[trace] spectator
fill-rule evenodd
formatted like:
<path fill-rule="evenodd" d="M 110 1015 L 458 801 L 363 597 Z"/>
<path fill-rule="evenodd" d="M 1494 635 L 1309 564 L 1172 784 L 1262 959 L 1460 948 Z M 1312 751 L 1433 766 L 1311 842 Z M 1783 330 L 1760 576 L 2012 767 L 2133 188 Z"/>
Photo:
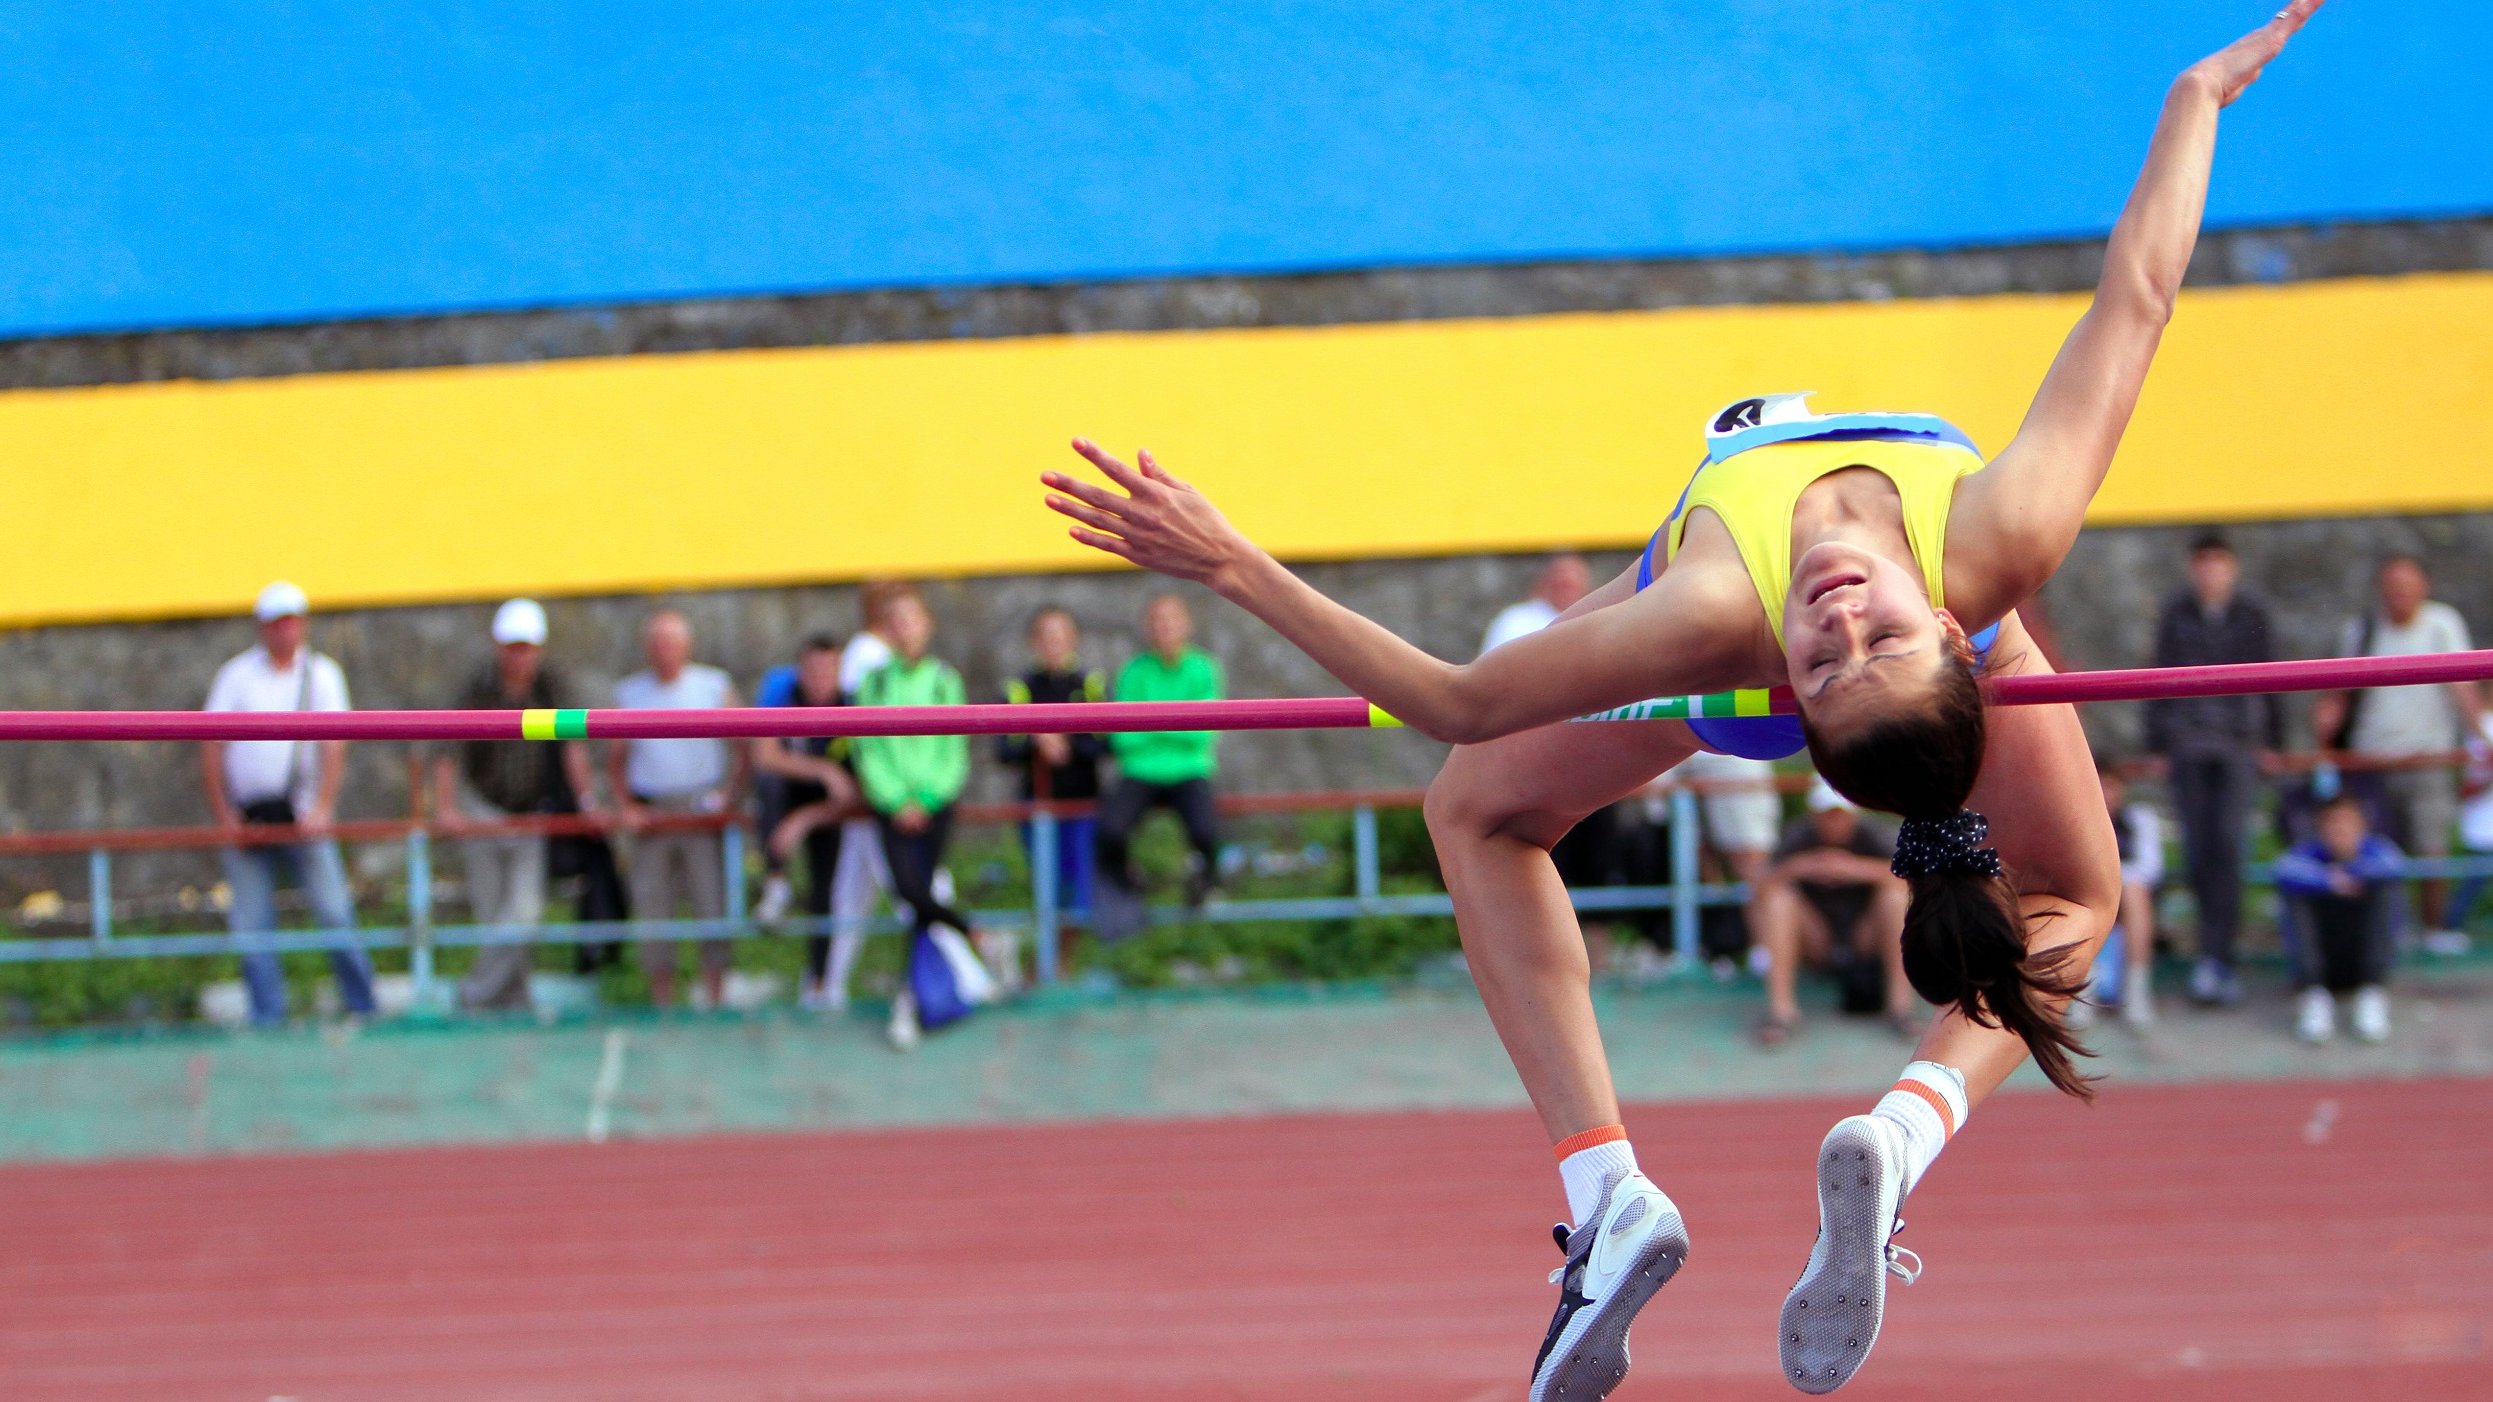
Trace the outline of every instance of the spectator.
<path fill-rule="evenodd" d="M 785 866 L 800 848 L 805 855 L 805 913 L 812 919 L 799 1005 L 809 1010 L 836 1013 L 847 1008 L 849 978 L 864 937 L 860 930 L 831 930 L 832 895 L 846 821 L 859 811 L 857 786 L 846 764 L 848 741 L 817 738 L 786 741 L 765 737 L 753 743 L 752 760 L 758 778 L 768 778 L 774 801 L 764 809 L 762 832 L 767 860 L 779 866 L 780 915 L 787 909 Z M 774 671 L 757 694 L 758 706 L 837 706 L 843 701 L 840 679 L 843 650 L 836 638 L 818 635 L 806 641 L 783 686 Z"/>
<path fill-rule="evenodd" d="M 1131 862 L 1130 843 L 1133 832 L 1150 809 L 1163 806 L 1177 813 L 1198 861 L 1186 882 L 1186 903 L 1199 907 L 1214 887 L 1218 872 L 1218 838 L 1211 780 L 1216 770 L 1216 733 L 1204 731 L 1118 733 L 1108 743 L 1119 764 L 1119 777 L 1099 809 L 1098 853 L 1109 880 L 1131 896 L 1141 887 Z M 1192 619 L 1182 597 L 1160 593 L 1147 604 L 1143 629 L 1151 649 L 1131 659 L 1117 675 L 1113 694 L 1119 702 L 1217 701 L 1226 693 L 1221 667 L 1207 653 L 1191 645 Z"/>
<path fill-rule="evenodd" d="M 952 827 L 954 808 L 968 776 L 968 740 L 955 736 L 863 737 L 855 742 L 858 777 L 877 824 L 894 889 L 911 910 L 913 941 L 925 938 L 936 924 L 946 925 L 983 946 L 967 918 L 937 895 L 935 880 Z M 959 672 L 927 654 L 933 633 L 933 618 L 919 597 L 909 592 L 894 598 L 884 615 L 895 657 L 866 676 L 857 703 L 869 706 L 935 706 L 964 704 L 967 692 Z M 906 985 L 895 999 L 889 1032 L 896 1047 L 915 1046 L 920 1028 L 914 997 Z"/>
<path fill-rule="evenodd" d="M 352 930 L 356 916 L 339 848 L 330 834 L 345 766 L 345 742 L 260 740 L 202 744 L 203 785 L 218 827 L 239 838 L 246 828 L 292 828 L 294 841 L 231 845 L 222 854 L 229 892 L 228 928 L 248 950 L 254 936 L 276 930 L 276 895 L 281 879 L 299 883 L 319 927 Z M 211 712 L 345 711 L 351 708 L 346 683 L 337 662 L 305 647 L 307 600 L 300 588 L 281 580 L 264 588 L 254 604 L 260 643 L 219 667 L 204 705 Z M 240 957 L 252 1018 L 260 1026 L 281 1023 L 286 1013 L 286 985 L 276 954 L 254 949 Z M 370 1016 L 375 1008 L 370 960 L 359 947 L 334 947 L 329 954 L 344 1006 L 352 1016 Z"/>
<path fill-rule="evenodd" d="M 529 934 L 528 938 L 479 946 L 471 970 L 458 989 L 462 1005 L 472 1010 L 529 1008 L 529 976 L 534 964 L 533 930 L 543 922 L 546 900 L 548 841 L 539 833 L 466 836 L 461 843 L 471 907 L 477 921 Z M 470 740 L 434 760 L 435 814 L 480 823 L 502 823 L 512 818 L 563 811 L 566 794 L 584 811 L 596 811 L 586 743 Z M 460 709 L 568 709 L 578 704 L 568 683 L 542 660 L 548 631 L 545 611 L 531 599 L 512 599 L 501 606 L 491 624 L 495 661 L 472 678 L 454 702 Z"/>
<path fill-rule="evenodd" d="M 2493 712 L 2479 720 L 2479 744 L 2473 749 L 2465 776 L 2465 801 L 2461 816 L 2460 841 L 2468 856 L 2480 860 L 2493 856 Z M 2446 924 L 2465 939 L 2467 920 L 2492 878 L 2479 874 L 2466 877 L 2445 913 Z"/>
<path fill-rule="evenodd" d="M 2161 815 L 2149 804 L 2129 800 L 2124 776 L 2112 762 L 2098 760 L 2099 783 L 2115 835 L 2120 864 L 2122 890 L 2114 926 L 2092 968 L 2087 997 L 2071 1001 L 2067 1016 L 2073 1027 L 2090 1024 L 2094 1005 L 2117 1005 L 2131 1027 L 2145 1027 L 2153 1021 L 2152 982 L 2156 929 L 2155 894 L 2165 872 Z"/>
<path fill-rule="evenodd" d="M 1642 845 L 1632 839 L 1635 815 L 1623 804 L 1611 804 L 1586 815 L 1551 847 L 1551 857 L 1564 885 L 1572 889 L 1616 884 L 1626 876 L 1625 848 Z M 1496 614 L 1483 637 L 1482 653 L 1548 626 L 1590 591 L 1590 570 L 1581 556 L 1568 552 L 1550 557 L 1538 573 L 1531 595 Z M 1593 919 L 1582 926 L 1596 970 L 1608 966 L 1615 943 L 1609 923 Z"/>
<path fill-rule="evenodd" d="M 689 902 L 693 919 L 722 922 L 726 914 L 723 842 L 717 828 L 650 828 L 652 818 L 728 813 L 746 778 L 746 753 L 718 739 L 635 739 L 608 747 L 610 777 L 623 827 L 633 835 L 629 861 L 630 895 L 636 922 L 673 920 L 680 896 Z M 643 629 L 647 669 L 628 676 L 616 686 L 616 706 L 626 709 L 705 709 L 740 705 L 732 680 L 721 669 L 691 661 L 695 634 L 683 614 L 667 608 L 652 615 Z M 675 1002 L 679 952 L 676 941 L 643 938 L 637 950 L 655 1004 L 666 1008 Z M 727 938 L 715 936 L 698 941 L 703 989 L 712 1007 L 722 1005 L 731 947 Z"/>
<path fill-rule="evenodd" d="M 2197 911 L 2198 958 L 2192 972 L 2190 996 L 2203 1005 L 2238 1003 L 2242 990 L 2234 965 L 2243 901 L 2243 862 L 2262 769 L 2274 767 L 2274 753 L 2282 747 L 2282 712 L 2274 695 L 2157 700 L 2146 703 L 2147 740 L 2168 772 L 2182 833 L 2184 857 Z M 2189 584 L 2166 601 L 2159 620 L 2154 665 L 2164 667 L 2263 662 L 2274 658 L 2269 612 L 2261 603 L 2238 592 L 2239 562 L 2223 537 L 2208 532 L 2193 541 L 2188 566 Z"/>
<path fill-rule="evenodd" d="M 879 899 L 892 888 L 878 823 L 869 811 L 843 821 L 831 897 L 834 931 L 848 943 L 835 939 L 832 962 L 837 966 L 841 950 L 857 950 Z M 849 640 L 842 652 L 839 685 L 843 696 L 853 701 L 862 690 L 866 678 L 893 660 L 890 612 L 903 598 L 921 600 L 914 587 L 903 581 L 882 580 L 865 583 L 860 594 L 861 630 Z M 855 752 L 852 746 L 848 758 L 853 769 Z M 844 978 L 832 982 L 844 986 Z"/>
<path fill-rule="evenodd" d="M 2321 805 L 2316 815 L 2317 835 L 2287 851 L 2274 865 L 2278 887 L 2296 909 L 2293 971 L 2298 993 L 2297 1035 L 2312 1044 L 2327 1041 L 2335 1032 L 2334 994 L 2351 991 L 2354 1034 L 2366 1042 L 2383 1042 L 2390 1032 L 2390 1008 L 2385 982 L 2394 953 L 2404 857 L 2394 843 L 2371 831 L 2363 805 L 2353 794 L 2342 792 Z"/>
<path fill-rule="evenodd" d="M 1590 591 L 1589 569 L 1581 556 L 1570 553 L 1550 557 L 1537 576 L 1531 595 L 1501 611 L 1493 619 L 1485 635 L 1480 650 L 1484 653 L 1506 642 L 1543 629 Z"/>
<path fill-rule="evenodd" d="M 1020 772 L 1020 794 L 1024 800 L 1047 799 L 1080 802 L 1096 800 L 1100 794 L 1099 763 L 1107 744 L 1098 734 L 1003 736 L 997 745 L 1000 759 Z M 1103 676 L 1080 665 L 1078 628 L 1069 611 L 1051 605 L 1032 618 L 1027 641 L 1037 666 L 1005 685 L 1005 700 L 1011 704 L 1053 704 L 1100 701 L 1107 694 Z M 1092 817 L 1059 818 L 1056 829 L 1056 880 L 1058 907 L 1077 920 L 1086 918 L 1091 906 L 1096 822 Z M 1021 827 L 1025 849 L 1035 860 L 1030 823 Z"/>
<path fill-rule="evenodd" d="M 2314 708 L 2314 729 L 2329 747 L 2384 761 L 2446 753 L 2467 744 L 2477 744 L 2483 712 L 2474 683 L 2460 682 L 2439 686 L 2411 686 L 2328 694 Z M 2430 598 L 2430 582 L 2421 564 L 2412 557 L 2394 556 L 2382 564 L 2375 579 L 2380 608 L 2347 625 L 2341 650 L 2345 656 L 2402 656 L 2467 650 L 2472 646 L 2465 622 L 2453 607 Z M 2422 858 L 2447 858 L 2459 812 L 2456 777 L 2444 766 L 2388 768 L 2376 776 L 2386 837 L 2401 849 Z M 2427 947 L 2463 946 L 2463 939 L 2446 929 L 2445 883 L 2435 878 L 2419 883 Z"/>
<path fill-rule="evenodd" d="M 1700 786 L 1701 831 L 1711 855 L 1720 865 L 1720 877 L 1754 887 L 1771 865 L 1782 822 L 1782 804 L 1774 785 L 1774 768 L 1770 762 L 1700 750 L 1672 772 Z M 1742 956 L 1735 929 L 1730 940 L 1709 937 L 1707 955 L 1719 966 Z M 1738 915 L 1727 907 L 1709 907 L 1709 916 L 1717 909 L 1736 920 Z"/>
<path fill-rule="evenodd" d="M 1884 1005 L 1890 1024 L 1907 1037 L 1918 1031 L 1902 966 L 1901 937 L 1909 896 L 1907 884 L 1891 872 L 1893 839 L 1865 821 L 1857 808 L 1821 780 L 1809 793 L 1807 815 L 1788 826 L 1769 869 L 1753 887 L 1747 914 L 1752 935 L 1766 952 L 1768 1005 L 1756 1031 L 1761 1044 L 1771 1047 L 1787 1042 L 1802 1024 L 1796 997 L 1797 970 L 1803 960 L 1827 966 L 1837 977 L 1847 1011 L 1874 1011 Z"/>

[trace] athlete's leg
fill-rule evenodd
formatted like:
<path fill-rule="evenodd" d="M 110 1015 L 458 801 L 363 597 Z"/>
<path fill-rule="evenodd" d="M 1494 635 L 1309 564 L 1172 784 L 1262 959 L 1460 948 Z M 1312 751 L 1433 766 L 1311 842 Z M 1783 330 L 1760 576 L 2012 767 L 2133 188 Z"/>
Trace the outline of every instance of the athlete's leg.
<path fill-rule="evenodd" d="M 1696 741 L 1678 721 L 1556 726 L 1454 751 L 1429 793 L 1425 813 L 1453 903 L 1470 971 L 1496 1028 L 1553 1142 L 1618 1121 L 1618 1110 L 1590 1001 L 1588 957 L 1581 930 L 1548 849 L 1583 816 L 1626 796 L 1694 750 Z"/>
<path fill-rule="evenodd" d="M 1827 1392 L 1843 1384 L 1865 1360 L 1883 1317 L 1887 1277 L 1918 1275 L 1916 1259 L 1890 1244 L 1904 1199 L 1973 1108 L 2001 1084 L 2027 1055 L 2023 1041 L 2003 1029 L 1978 1025 L 1951 1008 L 1926 1031 L 1899 1082 L 1868 1113 L 1841 1120 L 1819 1150 L 1819 1238 L 1781 1313 L 1778 1339 L 1785 1378 L 1807 1392 Z M 1987 714 L 1986 764 L 1966 806 L 1989 817 L 1993 844 L 2020 890 L 2030 950 L 2072 946 L 2066 969 L 2081 979 L 2117 913 L 2120 891 L 2117 849 L 2087 743 L 2072 706 L 1995 707 Z M 2013 618 L 2004 623 L 1999 651 L 2007 670 L 2034 674 L 2050 670 Z"/>

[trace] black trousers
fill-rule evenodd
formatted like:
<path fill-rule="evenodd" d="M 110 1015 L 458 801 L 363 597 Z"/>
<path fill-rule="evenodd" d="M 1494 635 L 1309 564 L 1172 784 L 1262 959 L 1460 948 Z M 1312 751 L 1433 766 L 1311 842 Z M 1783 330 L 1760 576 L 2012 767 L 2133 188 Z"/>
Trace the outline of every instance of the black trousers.
<path fill-rule="evenodd" d="M 2393 961 L 2400 893 L 2393 884 L 2370 885 L 2361 895 L 2296 894 L 2289 897 L 2294 907 L 2297 938 L 2293 942 L 2295 980 L 2299 988 L 2324 987 L 2336 993 L 2384 982 Z"/>
<path fill-rule="evenodd" d="M 841 848 L 842 830 L 839 823 L 824 823 L 809 830 L 802 843 L 806 861 L 806 881 L 803 896 L 803 907 L 807 915 L 817 920 L 826 919 L 830 916 L 833 881 Z M 828 934 L 818 932 L 808 936 L 806 966 L 809 976 L 818 983 L 825 975 L 831 940 Z"/>
<path fill-rule="evenodd" d="M 2172 757 L 2171 786 L 2182 834 L 2186 870 L 2198 909 L 2199 957 L 2231 965 L 2241 921 L 2244 863 L 2249 821 L 2260 783 L 2255 758 L 2246 752 Z"/>
<path fill-rule="evenodd" d="M 903 832 L 888 814 L 875 815 L 895 891 L 912 912 L 914 931 L 921 933 L 935 924 L 947 925 L 966 935 L 972 929 L 967 916 L 938 900 L 932 885 L 953 827 L 953 809 L 948 806 L 929 813 L 926 824 L 916 833 Z"/>
<path fill-rule="evenodd" d="M 1176 814 L 1184 828 L 1190 846 L 1202 857 L 1206 879 L 1217 875 L 1218 838 L 1213 793 L 1208 779 L 1196 778 L 1173 784 L 1153 784 L 1130 778 L 1120 778 L 1099 805 L 1097 839 L 1100 870 L 1129 892 L 1139 887 L 1130 863 L 1131 835 L 1152 808 L 1168 808 Z"/>

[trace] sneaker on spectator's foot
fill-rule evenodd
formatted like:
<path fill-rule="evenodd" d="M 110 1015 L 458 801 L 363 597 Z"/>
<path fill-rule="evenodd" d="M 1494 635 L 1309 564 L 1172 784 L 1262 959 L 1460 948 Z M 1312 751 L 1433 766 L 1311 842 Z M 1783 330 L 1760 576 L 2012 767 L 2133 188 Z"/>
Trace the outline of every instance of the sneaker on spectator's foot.
<path fill-rule="evenodd" d="M 2094 1000 L 2094 992 L 2092 986 L 2071 998 L 2064 1006 L 2062 1014 L 2064 1025 L 2071 1030 L 2082 1032 L 2090 1029 L 2096 1021 L 2098 1008 Z"/>
<path fill-rule="evenodd" d="M 2331 994 L 2325 988 L 2314 987 L 2303 990 L 2297 1000 L 2296 1035 L 2299 1040 L 2315 1045 L 2329 1041 L 2335 1034 L 2335 1005 Z"/>
<path fill-rule="evenodd" d="M 1920 1258 L 1891 1241 L 1904 1225 L 1899 1217 L 1905 1174 L 1904 1149 L 1897 1126 L 1869 1114 L 1841 1119 L 1823 1141 L 1817 1160 L 1821 1229 L 1803 1273 L 1784 1302 L 1779 1325 L 1779 1350 L 1784 1378 L 1800 1391 L 1823 1395 L 1843 1385 L 1866 1359 L 1881 1327 L 1888 1274 L 1913 1284 L 1921 1272 Z"/>
<path fill-rule="evenodd" d="M 2425 952 L 2442 957 L 2463 957 L 2472 950 L 2472 939 L 2465 931 L 2445 928 L 2426 931 L 2419 938 L 2418 943 Z"/>
<path fill-rule="evenodd" d="M 2124 1022 L 2133 1029 L 2141 1029 L 2151 1026 L 2155 1020 L 2155 1010 L 2152 996 L 2145 988 L 2134 986 L 2125 989 L 2120 1011 Z"/>
<path fill-rule="evenodd" d="M 2383 986 L 2375 984 L 2359 988 L 2352 999 L 2351 1021 L 2354 1034 L 2364 1042 L 2377 1044 L 2386 1041 L 2390 1034 L 2391 1026 L 2389 997 Z"/>
<path fill-rule="evenodd" d="M 919 1043 L 921 1032 L 913 995 L 904 990 L 895 995 L 891 1017 L 886 1029 L 887 1037 L 896 1051 L 913 1051 Z"/>
<path fill-rule="evenodd" d="M 775 923 L 785 917 L 792 903 L 792 887 L 785 875 L 772 875 L 766 879 L 762 894 L 753 911 L 753 917 L 757 922 L 765 924 Z"/>
<path fill-rule="evenodd" d="M 1184 888 L 1184 903 L 1189 910 L 1200 910 L 1213 894 L 1215 885 L 1212 873 L 1204 868 L 1198 867 L 1189 871 Z"/>
<path fill-rule="evenodd" d="M 2243 995 L 2238 975 L 2226 964 L 2212 959 L 2204 959 L 2194 966 L 2191 979 L 2190 994 L 2193 1001 L 2203 1006 L 2231 1006 L 2241 1002 Z"/>
<path fill-rule="evenodd" d="M 1597 1402 L 1617 1387 L 1629 1365 L 1628 1330 L 1637 1312 L 1681 1268 L 1690 1246 L 1681 1216 L 1673 1202 L 1643 1173 L 1630 1171 L 1613 1180 L 1585 1224 L 1571 1231 L 1562 1224 L 1553 1230 L 1566 1261 L 1549 1279 L 1561 1288 L 1561 1299 L 1533 1368 L 1529 1393 L 1530 1402 Z"/>

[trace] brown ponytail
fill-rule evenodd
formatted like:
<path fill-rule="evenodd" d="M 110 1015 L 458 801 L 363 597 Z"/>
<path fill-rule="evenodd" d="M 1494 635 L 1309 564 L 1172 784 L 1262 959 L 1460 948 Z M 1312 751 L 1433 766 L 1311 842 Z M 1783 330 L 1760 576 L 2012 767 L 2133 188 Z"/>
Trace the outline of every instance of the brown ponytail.
<path fill-rule="evenodd" d="M 2005 1028 L 2019 1037 L 2053 1085 L 2070 1095 L 2092 1099 L 2091 1079 L 2078 1073 L 2073 1057 L 2092 1055 L 2069 1031 L 2053 1005 L 2080 992 L 2084 978 L 2067 967 L 2075 947 L 2065 945 L 2029 954 L 2016 889 L 1990 862 L 1899 863 L 1915 871 L 1901 943 L 1906 978 L 1921 997 L 1939 1007 L 1953 1006 L 1978 1025 Z M 1945 657 L 1939 665 L 1936 690 L 1926 705 L 1881 719 L 1845 742 L 1830 741 L 1802 718 L 1809 749 L 1819 772 L 1835 790 L 1859 805 L 1899 815 L 1915 825 L 1942 825 L 1958 820 L 1980 770 L 1986 739 L 1984 707 L 1975 671 L 1964 658 Z M 1975 817 L 1971 836 L 1978 841 L 1982 828 Z"/>

